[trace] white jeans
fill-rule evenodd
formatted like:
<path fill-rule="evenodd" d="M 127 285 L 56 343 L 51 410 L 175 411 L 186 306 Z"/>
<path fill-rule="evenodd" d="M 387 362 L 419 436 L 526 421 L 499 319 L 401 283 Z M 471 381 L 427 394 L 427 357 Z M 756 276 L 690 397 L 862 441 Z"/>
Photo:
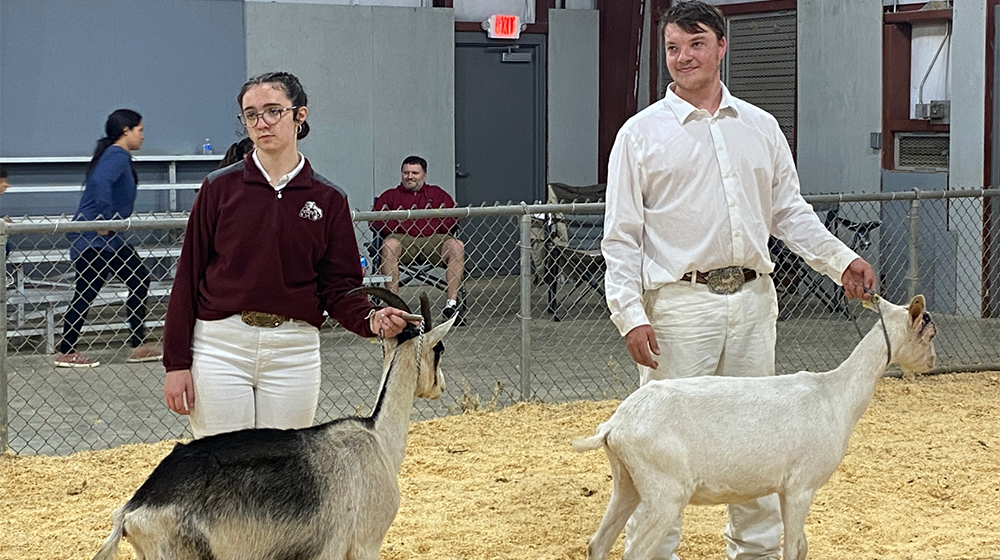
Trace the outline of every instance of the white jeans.
<path fill-rule="evenodd" d="M 739 292 L 729 295 L 712 294 L 706 285 L 687 282 L 672 283 L 644 294 L 644 306 L 662 353 L 654 358 L 660 364 L 657 369 L 640 366 L 640 385 L 652 380 L 714 375 L 739 377 L 773 375 L 777 316 L 778 312 L 776 293 L 770 277 L 766 276 L 745 284 Z M 728 506 L 729 521 L 724 533 L 727 543 L 727 559 L 732 560 L 779 559 L 782 525 L 777 495 L 770 495 L 756 500 Z M 681 517 L 679 517 L 655 555 L 656 560 L 678 560 L 675 552 L 680 542 Z M 629 534 L 643 512 L 641 504 L 626 525 L 626 549 L 629 549 Z"/>
<path fill-rule="evenodd" d="M 318 329 L 303 321 L 288 321 L 276 328 L 256 327 L 244 324 L 238 314 L 218 321 L 196 321 L 192 342 L 193 360 L 191 369 L 194 385 L 195 403 L 189 418 L 193 436 L 199 438 L 214 434 L 248 428 L 300 428 L 312 425 L 318 401 L 321 373 Z"/>

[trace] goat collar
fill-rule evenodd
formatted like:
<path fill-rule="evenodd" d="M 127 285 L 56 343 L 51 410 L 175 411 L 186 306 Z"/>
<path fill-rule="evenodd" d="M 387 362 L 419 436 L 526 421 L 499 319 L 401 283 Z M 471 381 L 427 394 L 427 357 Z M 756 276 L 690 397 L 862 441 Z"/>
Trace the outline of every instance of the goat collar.
<path fill-rule="evenodd" d="M 421 358 L 425 324 L 422 319 L 419 324 L 415 326 L 408 324 L 400 334 L 396 336 L 397 343 L 397 347 L 409 340 L 415 339 L 416 361 L 416 368 L 418 379 L 420 374 Z M 384 332 L 380 329 L 378 335 L 380 342 L 385 339 Z"/>
<path fill-rule="evenodd" d="M 866 288 L 863 290 L 871 296 L 870 301 L 863 302 L 863 306 L 874 310 L 878 312 L 881 325 L 887 347 L 887 367 L 891 362 L 891 345 L 889 335 L 885 323 L 884 318 L 879 305 L 881 298 L 872 290 Z"/>

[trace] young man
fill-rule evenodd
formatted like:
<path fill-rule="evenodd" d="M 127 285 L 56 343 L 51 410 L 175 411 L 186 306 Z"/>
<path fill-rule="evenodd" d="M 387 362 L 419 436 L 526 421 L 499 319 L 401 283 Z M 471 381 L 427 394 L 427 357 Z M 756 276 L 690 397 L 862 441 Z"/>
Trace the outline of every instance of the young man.
<path fill-rule="evenodd" d="M 664 98 L 628 120 L 618 133 L 609 161 L 605 233 L 602 248 L 607 263 L 606 292 L 611 315 L 639 368 L 641 384 L 658 379 L 711 375 L 754 376 L 773 375 L 777 306 L 768 246 L 769 234 L 782 240 L 812 267 L 843 285 L 848 298 L 857 298 L 876 285 L 871 266 L 824 228 L 810 206 L 803 200 L 790 150 L 776 120 L 764 111 L 731 95 L 720 79 L 720 65 L 727 48 L 724 19 L 719 9 L 698 0 L 674 4 L 666 15 L 665 40 L 668 71 L 674 80 Z M 782 527 L 777 496 L 729 506 L 730 520 L 725 532 L 729 560 L 779 558 Z M 681 532 L 679 516 L 655 558 L 662 560 L 674 558 Z M 645 528 L 643 511 L 636 511 L 626 528 L 626 537 Z"/>
<path fill-rule="evenodd" d="M 409 264 L 415 260 L 442 264 L 446 267 L 447 301 L 443 313 L 446 320 L 460 311 L 457 299 L 464 272 L 464 243 L 453 236 L 451 232 L 458 222 L 456 218 L 422 218 L 418 219 L 378 221 L 372 223 L 372 227 L 384 237 L 381 252 L 381 272 L 392 277 L 387 287 L 395 293 L 398 289 L 400 272 L 399 263 Z M 385 191 L 376 201 L 374 210 L 424 209 L 431 208 L 454 208 L 455 204 L 451 196 L 438 186 L 425 183 L 427 168 L 426 160 L 417 156 L 409 156 L 403 160 L 401 167 L 401 182 L 397 187 Z"/>

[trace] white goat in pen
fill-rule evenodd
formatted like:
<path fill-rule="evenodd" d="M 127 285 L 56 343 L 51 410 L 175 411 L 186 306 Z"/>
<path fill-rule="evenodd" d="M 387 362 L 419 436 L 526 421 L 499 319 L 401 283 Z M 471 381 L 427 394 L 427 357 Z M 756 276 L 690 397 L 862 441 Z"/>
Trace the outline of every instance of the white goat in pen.
<path fill-rule="evenodd" d="M 804 526 L 814 494 L 829 479 L 843 459 L 852 430 L 867 407 L 889 362 L 899 363 L 906 370 L 925 371 L 933 366 L 936 357 L 932 340 L 936 331 L 920 294 L 906 308 L 881 301 L 873 305 L 880 309 L 882 324 L 876 324 L 841 365 L 832 371 L 761 377 L 699 377 L 649 382 L 627 397 L 608 421 L 599 425 L 595 436 L 572 441 L 577 452 L 603 448 L 609 459 L 614 489 L 599 528 L 589 542 L 587 560 L 604 560 L 632 513 L 642 503 L 645 513 L 625 548 L 625 560 L 649 559 L 687 503 L 698 505 L 737 503 L 774 493 L 779 495 L 784 531 L 783 560 L 804 560 L 807 550 Z"/>
<path fill-rule="evenodd" d="M 121 537 L 128 539 L 140 560 L 376 560 L 385 535 L 399 508 L 397 476 L 404 457 L 413 397 L 438 398 L 445 386 L 439 366 L 444 347 L 441 341 L 453 324 L 453 319 L 424 334 L 411 324 L 396 338 L 383 340 L 383 376 L 378 398 L 369 417 L 350 417 L 298 430 L 252 429 L 214 435 L 174 447 L 127 503 L 113 513 L 113 530 L 94 558 L 100 560 L 115 558 Z M 409 311 L 400 297 L 378 287 L 362 289 L 401 309 Z M 430 327 L 430 308 L 425 294 L 420 296 L 424 326 Z"/>

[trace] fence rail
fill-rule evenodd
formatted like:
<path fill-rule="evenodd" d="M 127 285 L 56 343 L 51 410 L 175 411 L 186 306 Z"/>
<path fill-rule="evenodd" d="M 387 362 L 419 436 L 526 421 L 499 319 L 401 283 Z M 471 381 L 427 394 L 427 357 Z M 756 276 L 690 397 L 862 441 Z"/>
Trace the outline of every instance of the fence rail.
<path fill-rule="evenodd" d="M 449 388 L 439 401 L 417 403 L 414 418 L 427 418 L 464 411 L 505 406 L 524 399 L 557 402 L 585 399 L 623 398 L 637 386 L 635 367 L 605 308 L 601 258 L 577 248 L 572 239 L 579 228 L 556 226 L 574 220 L 585 227 L 600 227 L 603 203 L 520 205 L 429 210 L 353 213 L 360 252 L 375 264 L 367 280 L 384 282 L 369 221 L 447 216 L 461 218 L 457 237 L 465 243 L 464 324 L 449 335 L 444 363 Z M 78 350 L 103 362 L 95 369 L 55 369 L 51 352 L 75 280 L 64 233 L 108 229 L 119 231 L 138 247 L 157 290 L 150 293 L 148 326 L 159 336 L 173 272 L 187 220 L 184 214 L 163 214 L 100 222 L 72 222 L 62 218 L 31 218 L 0 224 L 0 242 L 10 241 L 10 257 L 0 254 L 9 279 L 0 294 L 8 314 L 0 329 L 6 343 L 0 354 L 0 448 L 22 453 L 55 454 L 190 436 L 186 420 L 171 413 L 162 403 L 162 365 L 126 363 L 123 286 L 113 281 L 92 309 Z M 883 296 L 897 303 L 923 292 L 939 326 L 937 372 L 1000 369 L 1000 189 L 955 192 L 948 191 L 806 196 L 823 222 L 874 266 Z M 840 287 L 813 272 L 776 242 L 771 249 L 780 308 L 776 362 L 777 373 L 830 369 L 844 359 L 875 319 L 854 302 L 845 302 Z M 320 332 L 324 376 L 316 421 L 363 412 L 372 406 L 381 376 L 379 347 L 328 322 Z M 414 262 L 412 279 L 399 292 L 409 302 L 427 290 L 438 314 L 444 305 L 443 270 Z"/>

